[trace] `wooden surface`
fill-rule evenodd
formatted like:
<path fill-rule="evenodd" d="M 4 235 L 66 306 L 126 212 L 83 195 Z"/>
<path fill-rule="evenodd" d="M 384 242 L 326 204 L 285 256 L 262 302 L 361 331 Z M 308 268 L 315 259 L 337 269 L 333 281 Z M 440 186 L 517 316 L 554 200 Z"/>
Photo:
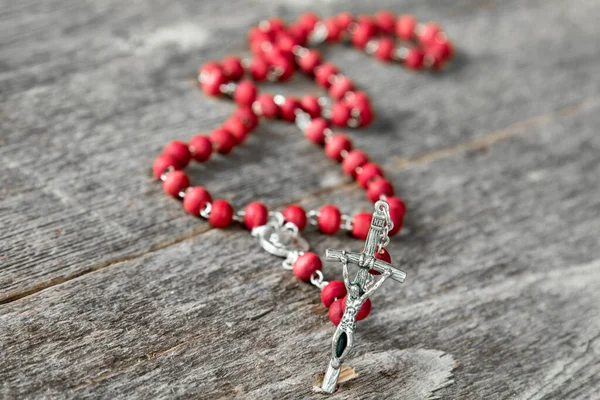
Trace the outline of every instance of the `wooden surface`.
<path fill-rule="evenodd" d="M 216 127 L 234 108 L 229 102 L 207 98 L 195 88 L 194 73 L 203 61 L 245 51 L 244 34 L 249 25 L 274 14 L 291 20 L 308 8 L 325 15 L 345 9 L 368 14 L 385 7 L 441 22 L 459 46 L 457 62 L 442 75 L 414 74 L 343 48 L 326 49 L 326 54 L 373 96 L 378 119 L 370 129 L 350 133 L 357 144 L 384 165 L 410 208 L 404 232 L 389 245 L 392 257 L 409 275 L 403 286 L 389 282 L 373 297 L 374 313 L 358 326 L 357 344 L 347 364 L 359 373 L 331 398 L 350 399 L 599 399 L 600 387 L 600 79 L 600 6 L 592 0 L 463 1 L 343 2 L 251 1 L 5 1 L 0 7 L 0 160 L 0 398 L 205 398 L 284 399 L 325 398 L 311 389 L 326 365 L 332 328 L 314 287 L 299 283 L 241 229 L 213 230 L 204 222 L 187 216 L 178 202 L 164 196 L 149 167 L 166 142 Z M 293 127 L 276 122 L 264 124 L 248 142 L 228 157 L 189 169 L 192 179 L 239 207 L 256 198 L 276 208 L 295 201 L 309 207 L 335 201 L 347 213 L 370 209 L 364 194 Z M 329 238 L 309 230 L 307 238 L 320 255 L 327 247 L 360 249 L 360 243 L 341 235 Z M 277 91 L 301 93 L 317 90 L 307 79 L 299 78 Z M 340 265 L 326 264 L 325 279 L 340 278 Z"/>

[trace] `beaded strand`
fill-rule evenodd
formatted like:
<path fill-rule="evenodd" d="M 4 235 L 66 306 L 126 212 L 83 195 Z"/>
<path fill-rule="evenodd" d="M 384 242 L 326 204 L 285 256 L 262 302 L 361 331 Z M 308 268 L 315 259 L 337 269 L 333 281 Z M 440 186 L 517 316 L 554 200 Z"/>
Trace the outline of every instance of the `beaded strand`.
<path fill-rule="evenodd" d="M 331 63 L 323 61 L 320 52 L 309 47 L 325 43 L 348 43 L 383 62 L 395 62 L 411 70 L 441 70 L 454 55 L 454 45 L 436 23 L 420 23 L 411 15 L 396 16 L 386 9 L 371 16 L 342 13 L 323 19 L 312 13 L 304 13 L 294 24 L 286 25 L 280 18 L 271 18 L 251 28 L 248 37 L 252 58 L 247 61 L 235 56 L 205 63 L 198 71 L 198 83 L 206 95 L 231 97 L 238 107 L 231 117 L 207 135 L 199 133 L 187 142 L 176 140 L 168 144 L 153 165 L 154 176 L 161 181 L 166 194 L 183 201 L 183 207 L 190 215 L 203 217 L 215 228 L 226 228 L 235 220 L 250 230 L 268 223 L 270 213 L 266 205 L 256 200 L 236 212 L 228 200 L 215 199 L 203 186 L 191 186 L 189 178 L 182 170 L 193 160 L 200 163 L 208 162 L 214 152 L 225 155 L 244 142 L 252 131 L 258 127 L 261 119 L 280 119 L 295 123 L 309 141 L 323 147 L 327 157 L 340 163 L 344 173 L 356 180 L 373 203 L 384 197 L 389 204 L 393 228 L 388 234 L 393 235 L 401 230 L 406 209 L 403 201 L 397 197 L 393 186 L 377 163 L 372 162 L 364 151 L 355 148 L 346 133 L 333 133 L 332 127 L 363 128 L 372 122 L 374 115 L 369 96 L 356 88 L 354 82 Z M 317 210 L 305 210 L 299 205 L 293 204 L 284 208 L 281 213 L 286 222 L 292 222 L 300 232 L 308 225 L 315 225 L 323 234 L 334 235 L 341 229 L 360 239 L 365 239 L 370 228 L 371 212 L 360 212 L 352 216 L 341 213 L 337 206 L 328 203 Z M 291 270 L 298 279 L 310 282 L 321 289 L 321 300 L 329 310 L 329 319 L 338 326 L 343 313 L 346 289 L 342 281 L 323 282 L 322 261 L 314 252 L 304 252 L 291 261 Z M 306 95 L 300 98 L 259 92 L 256 82 L 286 82 L 297 70 L 313 78 L 318 85 L 327 90 L 329 98 Z M 358 313 L 357 320 L 364 319 L 372 309 L 369 299 Z M 384 248 L 376 257 L 391 263 L 391 257 Z"/>

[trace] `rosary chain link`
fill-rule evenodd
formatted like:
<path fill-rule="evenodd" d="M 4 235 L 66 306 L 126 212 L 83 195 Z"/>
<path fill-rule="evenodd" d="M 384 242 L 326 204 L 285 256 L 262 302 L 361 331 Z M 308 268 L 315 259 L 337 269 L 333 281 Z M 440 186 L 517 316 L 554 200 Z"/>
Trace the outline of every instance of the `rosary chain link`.
<path fill-rule="evenodd" d="M 288 253 L 287 257 L 283 260 L 282 265 L 283 269 L 287 270 L 291 270 L 293 269 L 293 265 L 297 260 L 304 252 L 294 251 Z"/>
<path fill-rule="evenodd" d="M 165 182 L 169 173 L 175 170 L 175 168 L 171 166 L 171 167 L 166 168 L 162 174 L 160 176 L 160 180 L 163 182 Z"/>
<path fill-rule="evenodd" d="M 318 224 L 318 219 L 320 214 L 319 211 L 315 210 L 309 210 L 307 213 L 307 218 L 310 225 L 317 226 Z"/>
<path fill-rule="evenodd" d="M 344 230 L 350 232 L 353 230 L 353 217 L 347 214 L 342 214 L 341 217 L 341 223 L 340 227 Z"/>
<path fill-rule="evenodd" d="M 389 205 L 386 201 L 386 196 L 382 195 L 378 201 L 376 202 L 375 207 L 384 212 L 385 216 L 386 222 L 384 229 L 380 236 L 379 241 L 377 248 L 377 251 L 381 251 L 381 249 L 385 248 L 390 242 L 389 231 L 391 231 L 394 225 L 390 214 Z"/>
<path fill-rule="evenodd" d="M 319 289 L 322 290 L 329 282 L 324 280 L 324 276 L 321 270 L 315 270 L 311 275 L 310 279 L 310 283 L 312 284 Z"/>
<path fill-rule="evenodd" d="M 245 217 L 246 213 L 244 210 L 240 210 L 240 211 L 235 212 L 233 216 L 233 220 L 242 223 L 245 221 Z"/>
<path fill-rule="evenodd" d="M 207 202 L 204 207 L 200 210 L 200 216 L 206 219 L 209 219 L 212 209 L 212 203 L 208 202 Z"/>

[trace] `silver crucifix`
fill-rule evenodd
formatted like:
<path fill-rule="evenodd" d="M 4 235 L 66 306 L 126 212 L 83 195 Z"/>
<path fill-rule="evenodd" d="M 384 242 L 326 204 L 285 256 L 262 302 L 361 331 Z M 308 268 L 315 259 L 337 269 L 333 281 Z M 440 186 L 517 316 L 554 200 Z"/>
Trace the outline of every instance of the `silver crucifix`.
<path fill-rule="evenodd" d="M 329 364 L 322 385 L 323 392 L 333 393 L 336 388 L 342 362 L 352 348 L 357 314 L 365 302 L 383 283 L 389 277 L 398 282 L 402 283 L 406 277 L 406 273 L 381 260 L 375 258 L 375 253 L 389 243 L 388 233 L 393 227 L 389 213 L 389 204 L 383 200 L 379 200 L 376 204 L 367 238 L 362 252 L 358 253 L 326 249 L 326 260 L 337 260 L 342 262 L 344 283 L 347 289 L 346 304 L 342 319 L 335 332 L 331 345 L 332 357 Z M 356 264 L 359 268 L 353 281 L 349 281 L 348 264 Z M 375 281 L 374 275 L 369 273 L 370 268 L 382 274 L 380 278 Z"/>

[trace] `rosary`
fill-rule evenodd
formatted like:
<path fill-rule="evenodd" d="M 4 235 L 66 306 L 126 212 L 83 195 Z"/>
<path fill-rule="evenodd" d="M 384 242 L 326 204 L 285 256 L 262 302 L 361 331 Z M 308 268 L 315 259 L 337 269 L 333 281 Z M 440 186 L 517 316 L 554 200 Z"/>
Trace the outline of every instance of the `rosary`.
<path fill-rule="evenodd" d="M 235 221 L 246 227 L 266 251 L 284 259 L 283 266 L 299 279 L 310 283 L 319 289 L 322 302 L 329 310 L 329 318 L 336 327 L 331 344 L 331 357 L 321 387 L 324 392 L 332 393 L 336 390 L 342 362 L 353 346 L 356 322 L 367 317 L 371 309 L 370 296 L 389 278 L 402 283 L 407 274 L 391 265 L 391 257 L 385 249 L 393 235 L 401 229 L 405 212 L 404 202 L 394 195 L 394 188 L 378 164 L 371 162 L 365 152 L 355 148 L 346 134 L 333 132 L 331 126 L 357 128 L 369 125 L 374 117 L 369 97 L 331 63 L 323 62 L 319 51 L 308 47 L 325 43 L 347 42 L 384 62 L 396 62 L 411 70 L 440 70 L 452 57 L 455 50 L 446 35 L 435 23 L 420 23 L 411 15 L 396 16 L 388 11 L 381 11 L 371 16 L 342 13 L 323 20 L 313 13 L 305 13 L 293 24 L 287 25 L 279 18 L 271 18 L 250 29 L 248 36 L 252 59 L 244 60 L 234 56 L 204 64 L 198 71 L 198 84 L 207 95 L 231 97 L 239 105 L 233 115 L 208 135 L 198 134 L 186 142 L 176 140 L 168 144 L 153 165 L 154 176 L 161 181 L 165 192 L 172 197 L 182 200 L 184 209 L 192 216 L 205 218 L 215 228 L 226 228 Z M 182 170 L 193 160 L 202 163 L 207 162 L 214 151 L 224 156 L 241 144 L 258 125 L 261 118 L 268 119 L 279 118 L 296 124 L 310 142 L 323 147 L 327 157 L 341 163 L 343 171 L 365 189 L 369 200 L 374 203 L 374 213 L 342 214 L 335 205 L 324 205 L 318 210 L 304 210 L 300 205 L 289 205 L 280 212 L 270 211 L 263 203 L 256 201 L 237 211 L 224 199 L 213 200 L 211 195 L 203 186 L 190 186 L 190 180 Z M 327 249 L 325 259 L 342 262 L 343 281 L 324 282 L 322 262 L 318 255 L 309 251 L 309 243 L 299 234 L 308 224 L 313 225 L 324 234 L 332 235 L 343 229 L 356 238 L 366 240 L 361 252 L 351 252 Z M 328 91 L 329 97 L 309 95 L 299 98 L 258 92 L 256 83 L 261 81 L 284 82 L 290 79 L 297 69 L 314 79 L 317 84 Z M 348 265 L 359 267 L 353 281 L 349 276 Z"/>

